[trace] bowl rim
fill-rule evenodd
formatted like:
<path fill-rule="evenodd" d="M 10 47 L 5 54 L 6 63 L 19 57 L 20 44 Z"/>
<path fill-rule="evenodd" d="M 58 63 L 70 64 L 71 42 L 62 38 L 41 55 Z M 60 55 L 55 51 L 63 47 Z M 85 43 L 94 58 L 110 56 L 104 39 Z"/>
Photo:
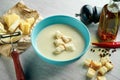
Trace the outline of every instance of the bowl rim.
<path fill-rule="evenodd" d="M 53 16 L 49 16 L 38 22 L 34 27 L 31 34 L 31 42 L 33 47 L 36 52 L 35 53 L 39 54 L 37 55 L 48 60 L 55 62 L 65 62 L 72 61 L 78 59 L 84 55 L 87 51 L 90 45 L 91 40 L 90 33 L 86 25 L 77 19 L 71 16 L 65 15 L 51 15 Z M 79 23 L 82 24 L 82 25 L 86 30 L 89 37 L 87 38 L 89 39 L 88 42 L 89 40 L 88 44 L 85 49 L 84 48 L 82 52 L 80 52 L 80 55 L 70 59 L 66 60 L 57 60 L 49 58 L 43 55 L 42 54 L 37 48 L 36 44 L 35 46 L 35 41 L 34 40 L 36 39 L 33 39 L 34 34 L 37 24 L 38 26 L 41 22 L 42 24 L 42 21 L 44 21 L 50 18 L 54 18 L 52 17 L 66 17 L 70 18 Z"/>

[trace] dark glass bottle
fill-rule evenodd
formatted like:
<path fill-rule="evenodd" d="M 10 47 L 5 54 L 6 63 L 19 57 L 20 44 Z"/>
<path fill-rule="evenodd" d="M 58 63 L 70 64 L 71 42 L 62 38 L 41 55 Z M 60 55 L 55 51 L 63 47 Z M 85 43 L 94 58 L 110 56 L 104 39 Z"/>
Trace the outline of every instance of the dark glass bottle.
<path fill-rule="evenodd" d="M 110 0 L 110 3 L 105 5 L 102 10 L 102 12 L 100 16 L 99 24 L 98 29 L 98 35 L 102 41 L 114 41 L 116 38 L 120 24 L 120 0 Z"/>

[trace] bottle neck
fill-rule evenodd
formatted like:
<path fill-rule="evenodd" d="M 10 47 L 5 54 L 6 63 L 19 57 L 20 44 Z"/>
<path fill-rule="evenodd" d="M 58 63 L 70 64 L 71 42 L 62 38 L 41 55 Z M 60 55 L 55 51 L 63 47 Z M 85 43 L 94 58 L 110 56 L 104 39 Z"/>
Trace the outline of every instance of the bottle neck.
<path fill-rule="evenodd" d="M 120 0 L 110 0 L 110 1 L 107 7 L 110 12 L 116 13 L 120 11 Z"/>
<path fill-rule="evenodd" d="M 118 4 L 119 5 L 120 4 L 120 0 L 110 0 L 109 4 Z"/>

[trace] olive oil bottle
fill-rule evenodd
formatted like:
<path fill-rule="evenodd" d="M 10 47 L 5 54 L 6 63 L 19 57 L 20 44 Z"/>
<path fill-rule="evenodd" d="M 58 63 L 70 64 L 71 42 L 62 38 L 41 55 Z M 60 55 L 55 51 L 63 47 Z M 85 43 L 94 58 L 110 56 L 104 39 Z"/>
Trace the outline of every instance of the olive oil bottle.
<path fill-rule="evenodd" d="M 98 29 L 98 35 L 102 41 L 114 41 L 116 38 L 120 24 L 120 0 L 110 0 L 110 3 L 105 5 L 102 10 L 102 12 L 100 16 L 99 24 Z"/>

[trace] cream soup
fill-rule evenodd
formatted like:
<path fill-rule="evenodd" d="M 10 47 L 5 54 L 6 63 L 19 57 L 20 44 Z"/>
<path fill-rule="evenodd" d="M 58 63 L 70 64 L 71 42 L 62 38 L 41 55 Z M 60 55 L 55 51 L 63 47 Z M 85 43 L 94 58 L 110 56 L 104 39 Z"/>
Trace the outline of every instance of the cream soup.
<path fill-rule="evenodd" d="M 73 28 L 68 25 L 62 24 L 55 24 L 51 25 L 42 30 L 38 35 L 36 43 L 37 43 L 37 46 L 41 54 L 42 52 L 43 56 L 45 56 L 51 59 L 63 61 L 61 60 L 67 60 L 77 57 L 82 51 L 85 45 L 84 42 L 84 40 L 80 34 L 77 30 Z M 65 51 L 57 55 L 54 55 L 53 53 L 55 49 L 55 47 L 53 43 L 54 43 L 54 36 L 56 31 L 58 31 L 58 30 L 64 34 L 71 37 L 72 38 L 72 42 L 74 45 L 76 49 L 74 51 L 70 52 L 69 51 L 67 52 Z"/>

